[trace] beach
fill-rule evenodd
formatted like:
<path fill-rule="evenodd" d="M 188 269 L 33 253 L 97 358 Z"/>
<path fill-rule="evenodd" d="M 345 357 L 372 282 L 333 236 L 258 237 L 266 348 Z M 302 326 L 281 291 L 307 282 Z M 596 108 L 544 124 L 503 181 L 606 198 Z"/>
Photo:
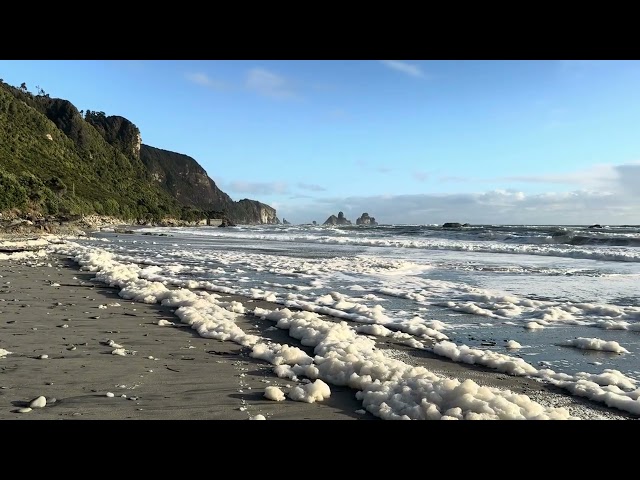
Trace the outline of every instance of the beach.
<path fill-rule="evenodd" d="M 126 300 L 119 296 L 120 289 L 94 281 L 95 273 L 80 270 L 75 262 L 60 254 L 43 254 L 22 259 L 20 253 L 5 254 L 0 259 L 0 351 L 12 352 L 0 357 L 0 420 L 67 419 L 118 420 L 128 419 L 167 420 L 380 420 L 364 409 L 352 387 L 331 385 L 330 397 L 317 401 L 293 401 L 289 398 L 276 401 L 265 396 L 268 387 L 278 387 L 285 394 L 297 385 L 305 385 L 305 379 L 278 378 L 269 362 L 250 356 L 251 349 L 234 342 L 203 337 L 178 318 L 172 307 Z M 614 412 L 595 403 L 526 377 L 509 375 L 490 369 L 456 362 L 424 352 L 417 353 L 390 338 L 379 338 L 377 348 L 388 349 L 405 362 L 424 367 L 438 375 L 522 394 L 549 408 L 565 408 L 575 417 L 587 419 L 625 419 L 634 417 L 624 412 Z M 246 332 L 298 348 L 313 356 L 313 349 L 288 335 L 286 330 L 274 328 L 270 320 L 242 314 L 236 322 Z M 218 301 L 239 302 L 247 308 L 279 309 L 281 305 L 236 295 L 220 295 Z"/>
<path fill-rule="evenodd" d="M 125 301 L 118 296 L 118 289 L 92 282 L 93 274 L 78 271 L 71 262 L 62 258 L 46 258 L 50 266 L 32 266 L 22 261 L 0 261 L 0 313 L 2 348 L 12 353 L 0 359 L 0 419 L 82 419 L 119 420 L 123 419 L 228 420 L 245 420 L 259 414 L 271 419 L 352 419 L 375 418 L 367 414 L 357 414 L 358 405 L 352 392 L 333 389 L 331 398 L 321 403 L 288 402 L 286 407 L 264 398 L 265 386 L 291 383 L 277 378 L 266 363 L 251 358 L 237 344 L 202 338 L 182 323 L 165 307 Z M 24 413 L 17 412 L 39 396 L 47 398 L 47 406 Z M 125 348 L 125 355 L 111 354 L 116 349 L 108 345 L 110 339 Z M 163 320 L 174 325 L 159 326 Z"/>

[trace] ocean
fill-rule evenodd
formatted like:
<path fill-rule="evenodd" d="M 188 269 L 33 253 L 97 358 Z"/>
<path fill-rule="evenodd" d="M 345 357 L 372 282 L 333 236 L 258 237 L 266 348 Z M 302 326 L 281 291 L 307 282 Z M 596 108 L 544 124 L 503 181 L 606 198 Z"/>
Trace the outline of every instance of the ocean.
<path fill-rule="evenodd" d="M 55 251 L 74 257 L 85 268 L 98 272 L 98 279 L 122 287 L 121 296 L 150 303 L 163 302 L 175 307 L 180 320 L 192 323 L 201 335 L 228 340 L 253 348 L 253 356 L 273 362 L 279 377 L 321 379 L 320 383 L 308 382 L 298 395 L 321 395 L 325 384 L 349 385 L 356 389 L 365 409 L 382 418 L 485 418 L 567 418 L 566 412 L 543 410 L 512 398 L 518 413 L 496 414 L 499 392 L 487 393 L 471 385 L 453 386 L 426 372 L 416 371 L 375 349 L 376 338 L 394 338 L 408 348 L 421 349 L 460 362 L 477 364 L 512 375 L 526 375 L 619 410 L 640 416 L 640 363 L 638 353 L 640 349 L 640 226 L 614 226 L 476 225 L 448 230 L 436 225 L 324 226 L 306 225 L 260 225 L 228 227 L 142 227 L 127 235 L 107 229 L 53 247 Z M 240 329 L 229 315 L 248 313 L 265 318 L 315 349 L 315 357 L 262 340 Z M 246 309 L 235 302 L 214 308 L 216 293 L 235 294 L 279 304 L 281 310 Z M 494 407 L 473 408 L 460 400 L 469 396 Z M 330 318 L 341 330 L 327 326 L 321 319 Z"/>

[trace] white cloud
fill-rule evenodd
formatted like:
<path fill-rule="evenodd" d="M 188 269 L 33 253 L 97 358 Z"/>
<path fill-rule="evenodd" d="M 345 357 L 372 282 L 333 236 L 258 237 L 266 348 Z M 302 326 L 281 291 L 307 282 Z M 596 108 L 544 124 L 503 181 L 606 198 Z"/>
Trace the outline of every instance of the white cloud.
<path fill-rule="evenodd" d="M 297 94 L 291 82 L 282 76 L 261 68 L 253 68 L 247 73 L 246 84 L 247 88 L 264 96 L 280 99 L 296 98 Z"/>
<path fill-rule="evenodd" d="M 560 174 L 549 174 L 531 175 L 500 177 L 498 180 L 502 181 L 536 183 L 563 184 L 586 188 L 592 188 L 609 189 L 614 188 L 621 177 L 618 169 L 624 166 L 615 166 L 607 164 L 595 165 L 586 169 Z"/>
<path fill-rule="evenodd" d="M 562 174 L 546 174 L 482 179 L 482 181 L 513 186 L 515 182 L 539 183 L 540 190 L 536 193 L 509 188 L 474 192 L 436 194 L 382 195 L 336 198 L 299 198 L 282 203 L 278 212 L 294 223 L 310 223 L 313 219 L 321 223 L 332 214 L 343 211 L 348 219 L 354 220 L 366 211 L 380 223 L 422 224 L 452 222 L 484 224 L 640 224 L 640 161 L 617 165 L 601 164 Z M 449 181 L 466 182 L 477 179 L 458 177 L 437 177 L 440 182 Z"/>
<path fill-rule="evenodd" d="M 425 74 L 424 73 L 419 66 L 402 61 L 392 60 L 382 60 L 381 63 L 388 67 L 392 69 L 414 77 L 424 78 Z"/>
<path fill-rule="evenodd" d="M 326 191 L 326 188 L 316 184 L 311 184 L 300 182 L 296 185 L 300 188 L 304 190 L 315 191 Z"/>
<path fill-rule="evenodd" d="M 618 181 L 622 189 L 627 193 L 634 197 L 640 197 L 640 162 L 639 162 L 615 166 L 614 169 L 618 176 Z"/>
<path fill-rule="evenodd" d="M 279 212 L 295 223 L 307 223 L 313 220 L 322 222 L 330 215 L 342 210 L 347 218 L 354 219 L 366 212 L 375 217 L 379 223 L 427 224 L 432 223 L 456 222 L 478 224 L 640 224 L 640 198 L 634 198 L 621 192 L 613 193 L 603 193 L 586 190 L 579 190 L 568 192 L 550 192 L 528 195 L 518 191 L 494 190 L 480 193 L 430 194 L 336 198 L 319 199 L 305 204 L 299 202 L 281 205 Z"/>
<path fill-rule="evenodd" d="M 258 182 L 232 181 L 229 186 L 232 191 L 236 193 L 263 194 L 262 195 L 287 193 L 288 189 L 288 185 L 284 182 Z"/>
<path fill-rule="evenodd" d="M 217 89 L 223 89 L 227 86 L 222 82 L 212 79 L 205 73 L 197 72 L 199 73 L 189 73 L 185 74 L 185 78 L 193 83 L 210 88 Z"/>

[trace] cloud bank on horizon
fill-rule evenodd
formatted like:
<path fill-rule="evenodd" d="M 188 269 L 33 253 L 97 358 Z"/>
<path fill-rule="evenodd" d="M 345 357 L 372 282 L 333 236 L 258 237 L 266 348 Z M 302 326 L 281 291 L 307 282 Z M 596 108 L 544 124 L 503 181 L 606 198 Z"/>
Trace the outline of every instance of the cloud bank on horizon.
<path fill-rule="evenodd" d="M 279 216 L 295 223 L 324 222 L 329 215 L 342 211 L 353 221 L 364 212 L 374 216 L 379 223 L 394 224 L 417 224 L 440 223 L 451 221 L 480 224 L 638 224 L 640 220 L 640 162 L 621 165 L 598 165 L 588 169 L 561 175 L 540 175 L 504 178 L 508 181 L 538 184 L 563 184 L 575 188 L 564 191 L 549 191 L 538 193 L 526 193 L 513 189 L 498 189 L 475 193 L 458 193 L 438 194 L 434 193 L 337 197 L 321 197 L 314 194 L 325 190 L 323 186 L 297 183 L 297 190 L 305 190 L 309 195 L 291 195 L 292 202 L 276 202 Z M 279 182 L 271 185 L 259 184 L 252 185 L 244 184 L 242 190 L 230 185 L 232 190 L 256 194 L 273 194 L 294 191 L 285 183 Z M 421 181 L 425 181 L 429 176 L 423 172 L 412 172 Z"/>

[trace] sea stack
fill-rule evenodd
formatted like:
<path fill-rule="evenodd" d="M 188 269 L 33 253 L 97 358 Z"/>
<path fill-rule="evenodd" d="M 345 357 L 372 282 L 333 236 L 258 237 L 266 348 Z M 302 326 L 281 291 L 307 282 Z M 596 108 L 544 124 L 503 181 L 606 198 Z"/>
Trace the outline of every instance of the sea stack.
<path fill-rule="evenodd" d="M 368 213 L 364 212 L 356 221 L 356 225 L 377 225 L 377 222 L 376 222 L 374 217 L 370 217 Z"/>
<path fill-rule="evenodd" d="M 339 212 L 337 218 L 335 215 L 331 215 L 324 223 L 324 225 L 350 225 L 353 223 L 352 222 L 344 217 L 344 213 L 343 212 Z"/>

